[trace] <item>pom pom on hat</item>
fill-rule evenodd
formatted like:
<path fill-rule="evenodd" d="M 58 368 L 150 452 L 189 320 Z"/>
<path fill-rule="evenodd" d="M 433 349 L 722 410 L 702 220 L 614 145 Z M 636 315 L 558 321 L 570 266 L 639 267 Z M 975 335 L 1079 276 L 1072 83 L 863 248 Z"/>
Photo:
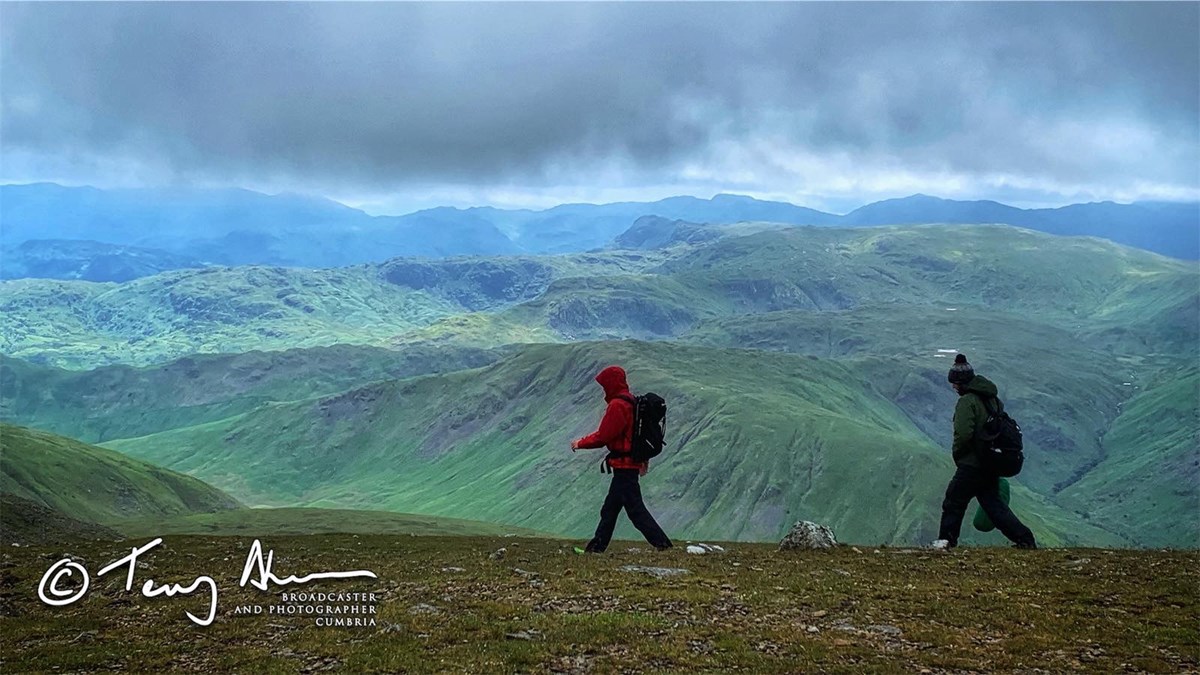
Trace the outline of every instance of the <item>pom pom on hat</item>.
<path fill-rule="evenodd" d="M 965 384 L 975 377 L 973 368 L 968 362 L 964 354 L 958 353 L 955 358 L 955 362 L 948 374 L 948 381 L 955 384 Z"/>

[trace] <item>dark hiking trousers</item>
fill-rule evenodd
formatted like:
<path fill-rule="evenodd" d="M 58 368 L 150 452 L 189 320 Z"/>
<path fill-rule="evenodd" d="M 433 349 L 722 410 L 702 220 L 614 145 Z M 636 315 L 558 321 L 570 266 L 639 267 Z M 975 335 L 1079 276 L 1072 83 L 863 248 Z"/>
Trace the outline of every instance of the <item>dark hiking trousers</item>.
<path fill-rule="evenodd" d="M 637 469 L 614 469 L 609 491 L 601 509 L 600 520 L 593 538 L 587 545 L 586 550 L 598 553 L 602 552 L 609 546 L 620 511 L 624 508 L 629 518 L 650 544 L 658 548 L 671 547 L 672 543 L 645 506 L 640 490 L 639 473 Z"/>
<path fill-rule="evenodd" d="M 943 502 L 939 538 L 947 540 L 951 546 L 957 545 L 962 523 L 971 499 L 977 499 L 980 506 L 999 530 L 1014 543 L 1028 545 L 1036 543 L 1032 533 L 999 497 L 999 478 L 993 473 L 978 467 L 962 466 L 957 469 L 947 488 Z"/>

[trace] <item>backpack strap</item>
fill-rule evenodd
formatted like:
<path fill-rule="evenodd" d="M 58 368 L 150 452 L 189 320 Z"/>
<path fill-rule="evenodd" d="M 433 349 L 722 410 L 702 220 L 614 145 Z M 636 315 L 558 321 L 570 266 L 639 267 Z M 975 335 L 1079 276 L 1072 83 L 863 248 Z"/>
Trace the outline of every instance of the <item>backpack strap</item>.
<path fill-rule="evenodd" d="M 629 452 L 621 453 L 610 451 L 599 461 L 599 469 L 601 474 L 612 474 L 612 469 L 608 463 L 608 460 L 619 456 L 632 454 L 632 449 Z M 636 398 L 631 394 L 618 395 L 618 398 L 627 402 L 632 406 L 634 414 L 636 417 L 637 405 Z"/>
<path fill-rule="evenodd" d="M 627 402 L 631 405 L 633 418 L 631 425 L 630 436 L 632 442 L 632 437 L 636 434 L 637 416 L 638 405 L 637 398 L 630 393 L 619 395 L 618 398 Z M 632 448 L 624 453 L 610 452 L 609 456 L 613 457 L 632 454 Z"/>
<path fill-rule="evenodd" d="M 991 416 L 996 416 L 1002 411 L 1000 407 L 996 405 L 998 401 L 997 397 L 986 396 L 976 393 L 976 394 L 981 400 L 987 413 Z"/>

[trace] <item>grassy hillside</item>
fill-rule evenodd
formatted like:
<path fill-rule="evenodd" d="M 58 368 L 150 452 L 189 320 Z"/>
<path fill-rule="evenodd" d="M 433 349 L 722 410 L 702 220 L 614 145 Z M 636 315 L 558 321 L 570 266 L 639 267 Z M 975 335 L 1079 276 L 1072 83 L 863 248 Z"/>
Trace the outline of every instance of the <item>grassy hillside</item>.
<path fill-rule="evenodd" d="M 84 540 L 118 540 L 123 538 L 122 534 L 111 528 L 95 523 L 77 519 L 37 502 L 21 498 L 9 493 L 0 493 L 0 545 L 9 546 L 15 544 L 18 548 L 22 545 L 73 542 Z"/>
<path fill-rule="evenodd" d="M 731 311 L 728 305 L 672 278 L 653 275 L 612 275 L 595 278 L 585 277 L 566 278 L 555 282 L 538 298 L 508 310 L 500 316 L 505 320 L 523 325 L 544 326 L 563 340 L 634 339 L 665 339 L 684 332 L 702 318 L 720 316 Z"/>
<path fill-rule="evenodd" d="M 533 530 L 477 521 L 380 511 L 307 508 L 242 508 L 211 513 L 189 514 L 163 518 L 146 518 L 125 520 L 115 524 L 122 534 L 131 538 L 188 534 L 215 536 L 269 537 L 317 534 L 350 534 L 440 536 L 533 536 L 541 534 Z"/>
<path fill-rule="evenodd" d="M 42 505 L 74 519 L 108 524 L 130 517 L 155 517 L 211 512 L 234 508 L 239 504 L 228 495 L 194 478 L 142 462 L 116 452 L 45 432 L 8 424 L 0 424 L 0 492 Z"/>
<path fill-rule="evenodd" d="M 942 307 L 982 307 L 1014 313 L 1083 333 L 1094 322 L 1122 323 L 1127 328 L 1126 342 L 1115 346 L 1144 350 L 1134 339 L 1149 340 L 1155 352 L 1194 347 L 1196 328 L 1166 312 L 1200 298 L 1200 273 L 1192 264 L 1091 239 L 1053 237 L 1029 231 L 1003 227 L 928 226 L 903 228 L 884 227 L 861 230 L 802 228 L 722 239 L 665 263 L 654 271 L 673 277 L 690 288 L 723 296 L 747 313 L 788 309 L 837 310 L 874 305 Z"/>
<path fill-rule="evenodd" d="M 39 279 L 0 281 L 0 352 L 44 364 L 80 369 L 119 363 L 137 365 L 160 363 L 194 353 L 228 353 L 348 344 L 385 346 L 392 337 L 474 308 L 498 309 L 537 295 L 557 277 L 637 270 L 662 261 L 662 255 L 654 252 L 615 252 L 543 258 L 451 259 L 436 262 L 402 258 L 377 265 L 332 269 L 261 267 L 212 268 L 172 271 L 119 284 Z"/>
<path fill-rule="evenodd" d="M 1088 511 L 1092 522 L 1111 522 L 1130 532 L 1138 532 L 1143 543 L 1150 546 L 1200 547 L 1200 477 L 1200 374 L 1194 366 L 1163 378 L 1126 403 L 1103 439 L 1105 457 L 1062 493 L 1062 504 Z"/>
<path fill-rule="evenodd" d="M 372 268 L 316 270 L 244 267 L 169 272 L 120 284 L 23 279 L 0 283 L 0 348 L 5 354 L 52 365 L 77 368 L 116 363 L 146 365 L 198 352 L 211 353 L 330 345 L 337 343 L 367 344 L 460 310 L 454 305 L 424 292 L 403 288 L 380 280 Z"/>
<path fill-rule="evenodd" d="M 705 322 L 724 318 L 731 322 L 781 311 L 825 312 L 877 307 L 901 318 L 915 313 L 928 315 L 931 310 L 1001 312 L 1112 354 L 1171 357 L 1197 350 L 1200 319 L 1200 277 L 1193 265 L 1097 240 L 1055 237 L 1007 227 L 929 227 L 846 229 L 799 227 L 722 237 L 701 245 L 673 246 L 658 252 L 662 264 L 601 265 L 558 276 L 541 273 L 549 281 L 535 289 L 525 286 L 521 302 L 513 306 L 489 305 L 501 314 L 490 319 L 504 336 L 514 334 L 509 327 L 517 323 L 536 339 L 547 330 L 560 340 L 637 338 L 667 339 L 691 332 Z"/>
<path fill-rule="evenodd" d="M 413 348 L 422 349 L 438 349 L 451 351 L 472 350 L 486 350 L 493 353 L 497 348 L 525 344 L 562 342 L 567 340 L 548 328 L 523 322 L 507 312 L 493 313 L 478 312 L 461 314 L 438 320 L 428 326 L 403 333 L 393 337 L 388 343 L 391 348 L 405 350 Z M 449 372 L 453 368 L 447 368 L 442 372 Z"/>
<path fill-rule="evenodd" d="M 353 569 L 372 570 L 378 579 L 322 581 L 287 589 L 309 593 L 376 593 L 374 628 L 317 627 L 314 616 L 269 614 L 281 601 L 279 592 L 237 587 L 249 544 L 246 538 L 172 537 L 145 557 L 156 581 L 187 581 L 202 573 L 212 575 L 219 587 L 218 617 L 211 627 L 196 629 L 183 613 L 204 611 L 202 597 L 149 600 L 125 591 L 120 573 L 96 578 L 86 601 L 60 608 L 42 605 L 30 590 L 63 547 L 8 549 L 0 589 L 7 610 L 0 616 L 0 645 L 6 672 L 41 672 L 54 670 L 160 672 L 165 670 L 287 672 L 327 669 L 358 673 L 659 672 L 827 672 L 840 673 L 953 672 L 1193 672 L 1200 668 L 1199 602 L 1194 576 L 1200 557 L 1194 552 L 1067 550 L 1042 551 L 962 550 L 944 556 L 904 549 L 854 548 L 781 555 L 770 545 L 728 544 L 724 555 L 699 556 L 621 545 L 602 557 L 571 556 L 567 543 L 550 540 L 373 536 L 320 536 L 266 538 L 282 575 Z M 92 567 L 129 553 L 128 544 L 80 543 L 68 549 Z M 684 569 L 687 573 L 660 579 L 624 567 L 632 565 Z M 235 614 L 237 607 L 263 605 L 263 614 Z M 501 546 L 508 550 L 502 561 L 487 558 Z"/>
<path fill-rule="evenodd" d="M 381 511 L 307 508 L 263 509 L 244 508 L 226 494 L 198 480 L 101 448 L 37 430 L 2 424 L 0 434 L 0 541 L 22 545 L 191 534 L 255 537 L 338 533 L 461 536 L 545 536 L 538 531 L 493 523 Z"/>
<path fill-rule="evenodd" d="M 376 384 L 334 396 L 266 407 L 222 421 L 108 444 L 118 450 L 201 477 L 251 503 L 375 508 L 484 519 L 581 537 L 592 529 L 607 483 L 598 472 L 599 453 L 571 454 L 567 442 L 593 427 L 602 409 L 601 393 L 591 377 L 611 361 L 627 365 L 636 388 L 662 393 L 671 403 L 669 448 L 645 481 L 647 497 L 666 528 L 680 535 L 729 539 L 775 539 L 798 517 L 829 523 L 849 542 L 916 542 L 932 538 L 943 487 L 951 471 L 948 454 L 931 443 L 899 409 L 837 363 L 810 357 L 654 343 L 627 342 L 531 347 L 481 370 Z M 1048 542 L 1086 541 L 1111 544 L 1123 541 L 1018 488 L 1017 504 Z"/>
<path fill-rule="evenodd" d="M 946 373 L 956 350 L 967 354 L 978 372 L 996 382 L 1008 409 L 1023 424 L 1031 450 L 1023 481 L 1046 493 L 1072 478 L 1080 466 L 1096 460 L 1103 454 L 1098 431 L 1107 428 L 1118 415 L 1120 404 L 1134 394 L 1133 383 L 1143 385 L 1164 368 L 1177 366 L 1179 358 L 1133 361 L 1080 344 L 1069 331 L 1015 314 L 969 307 L 948 311 L 944 308 L 911 307 L 901 311 L 886 305 L 827 312 L 789 311 L 726 318 L 702 323 L 680 339 L 699 344 L 802 353 L 842 360 L 899 408 L 941 447 L 949 446 L 952 414 L 957 397 L 946 382 Z"/>
<path fill-rule="evenodd" d="M 491 350 L 419 343 L 395 349 L 347 345 L 235 354 L 199 354 L 157 365 L 138 367 L 122 365 L 106 366 L 87 371 L 64 370 L 0 356 L 0 419 L 46 430 L 88 442 L 143 435 L 168 429 L 217 420 L 275 401 L 286 401 L 333 393 L 374 381 L 475 367 L 495 361 L 500 355 Z"/>
<path fill-rule="evenodd" d="M 1200 495 L 1200 478 L 1196 474 L 1200 409 L 1194 362 L 1184 354 L 1123 357 L 1078 343 L 1067 331 L 1010 314 L 966 308 L 953 312 L 935 309 L 899 313 L 883 307 L 831 312 L 778 312 L 706 322 L 683 338 L 697 343 L 803 353 L 837 358 L 898 407 L 940 447 L 949 447 L 952 412 L 956 397 L 946 382 L 946 371 L 955 349 L 968 353 L 977 371 L 996 382 L 1009 412 L 1021 422 L 1028 457 L 1020 481 L 1046 497 L 1145 546 L 1195 546 L 1200 544 L 1193 521 L 1178 514 L 1196 511 Z"/>
<path fill-rule="evenodd" d="M 568 277 L 599 277 L 640 272 L 663 261 L 666 254 L 650 251 L 609 251 L 605 252 L 554 256 L 474 257 L 437 260 L 406 258 L 397 258 L 377 265 L 379 276 L 388 283 L 418 291 L 427 292 L 470 311 L 480 311 L 500 308 L 538 297 L 557 279 Z"/>

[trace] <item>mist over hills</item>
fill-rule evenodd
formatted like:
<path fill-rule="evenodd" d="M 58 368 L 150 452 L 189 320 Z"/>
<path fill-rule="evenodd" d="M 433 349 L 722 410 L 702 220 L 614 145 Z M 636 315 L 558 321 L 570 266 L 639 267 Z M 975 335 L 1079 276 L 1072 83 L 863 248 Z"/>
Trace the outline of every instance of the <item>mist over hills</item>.
<path fill-rule="evenodd" d="M 73 279 L 102 282 L 106 281 L 121 282 L 170 270 L 203 267 L 204 263 L 194 258 L 160 249 L 111 244 L 81 239 L 32 239 L 5 250 L 0 268 L 0 279 L 34 278 Z"/>
<path fill-rule="evenodd" d="M 920 194 L 901 199 L 887 200 L 864 206 L 844 216 L 839 225 L 898 225 L 927 223 L 1006 224 L 1058 235 L 1092 236 L 1182 259 L 1195 260 L 1200 257 L 1200 204 L 1193 202 L 1137 202 L 1130 204 L 1107 202 L 1076 204 L 1055 208 L 1021 209 L 990 201 L 953 201 Z"/>
<path fill-rule="evenodd" d="M 609 246 L 643 216 L 714 225 L 756 222 L 787 225 L 852 226 L 935 223 L 1015 225 L 1053 234 L 1093 236 L 1191 261 L 1200 258 L 1200 204 L 1147 202 L 1078 204 L 1055 209 L 1021 209 L 989 201 L 955 201 L 920 195 L 869 204 L 843 216 L 781 202 L 763 201 L 743 196 L 720 194 L 709 199 L 681 196 L 648 203 L 564 204 L 542 211 L 438 207 L 399 216 L 374 216 L 327 199 L 291 194 L 267 195 L 239 189 L 141 189 L 107 190 L 42 183 L 0 186 L 0 244 L 3 248 L 4 278 L 33 277 L 114 281 L 197 264 L 333 267 L 380 261 L 400 256 L 437 258 L 470 255 L 552 254 L 588 251 Z M 27 241 L 76 240 L 92 242 L 92 248 L 39 244 L 29 252 Z"/>

